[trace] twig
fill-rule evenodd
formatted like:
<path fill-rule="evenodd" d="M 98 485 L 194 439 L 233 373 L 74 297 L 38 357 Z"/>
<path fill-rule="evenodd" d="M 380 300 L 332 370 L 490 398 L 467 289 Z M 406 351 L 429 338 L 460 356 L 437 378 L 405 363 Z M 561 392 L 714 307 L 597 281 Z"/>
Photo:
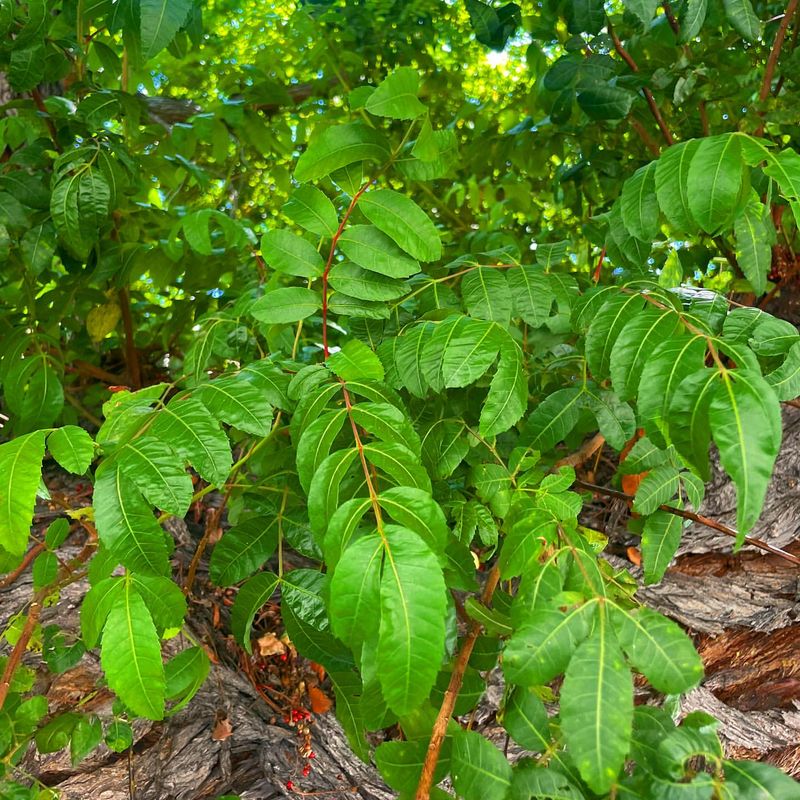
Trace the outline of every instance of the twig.
<path fill-rule="evenodd" d="M 2 709 L 8 694 L 14 674 L 26 649 L 35 627 L 42 609 L 42 604 L 50 589 L 47 587 L 36 592 L 32 601 L 25 624 L 8 660 L 0 682 L 0 709 Z"/>
<path fill-rule="evenodd" d="M 465 671 L 476 641 L 482 630 L 482 624 L 474 620 L 458 655 L 452 670 L 450 681 L 440 708 L 433 726 L 431 737 L 426 754 L 414 800 L 429 800 L 434 774 L 449 721 L 452 715 L 459 692 L 461 688 Z M 499 581 L 499 568 L 496 564 L 490 572 L 480 601 L 486 606 L 490 601 Z"/>
<path fill-rule="evenodd" d="M 667 19 L 677 38 L 680 34 L 680 26 L 668 1 L 669 0 L 663 0 L 662 5 Z"/>
<path fill-rule="evenodd" d="M 630 121 L 632 126 L 650 153 L 657 159 L 660 155 L 660 149 L 658 145 L 643 125 L 635 117 L 631 117 Z"/>
<path fill-rule="evenodd" d="M 652 114 L 664 138 L 668 145 L 674 144 L 674 139 L 658 107 L 654 97 L 649 88 L 645 86 L 642 91 Z M 639 68 L 635 61 L 625 49 L 614 29 L 610 21 L 607 24 L 607 29 L 614 45 L 616 51 L 634 73 L 639 73 Z"/>
<path fill-rule="evenodd" d="M 690 520 L 724 534 L 735 539 L 739 539 L 739 533 L 734 529 L 718 521 L 705 516 L 664 504 L 658 508 L 679 517 Z M 800 566 L 800 558 L 782 549 L 756 538 L 745 536 L 744 541 L 749 545 L 788 561 Z M 634 500 L 634 496 L 620 491 L 600 486 L 577 479 L 573 484 L 596 493 L 624 500 L 630 502 Z"/>
<path fill-rule="evenodd" d="M 780 24 L 771 50 L 768 58 L 759 94 L 759 100 L 762 102 L 766 100 L 770 94 L 775 70 L 783 43 L 789 26 L 798 6 L 798 0 L 789 0 L 784 14 Z"/>
<path fill-rule="evenodd" d="M 62 149 L 58 141 L 57 132 L 51 116 L 47 110 L 40 92 L 38 88 L 34 88 L 31 92 L 31 96 L 38 110 L 43 116 L 56 152 L 62 153 Z"/>
<path fill-rule="evenodd" d="M 0 589 L 4 589 L 13 584 L 25 570 L 28 566 L 45 548 L 44 544 L 40 543 L 35 545 L 27 552 L 18 566 L 12 571 L 7 574 L 0 582 Z"/>
<path fill-rule="evenodd" d="M 591 439 L 583 444 L 579 450 L 555 462 L 555 467 L 570 466 L 575 467 L 581 465 L 591 458 L 593 454 L 602 448 L 605 443 L 605 438 L 602 434 L 598 433 Z"/>

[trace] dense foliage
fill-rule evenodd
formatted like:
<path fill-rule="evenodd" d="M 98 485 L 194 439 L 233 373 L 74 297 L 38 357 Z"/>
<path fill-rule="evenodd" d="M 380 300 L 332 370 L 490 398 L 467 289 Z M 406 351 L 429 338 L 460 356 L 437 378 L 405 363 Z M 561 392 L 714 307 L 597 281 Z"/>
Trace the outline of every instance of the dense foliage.
<path fill-rule="evenodd" d="M 17 767 L 30 745 L 48 753 L 69 746 L 76 762 L 100 743 L 127 750 L 135 717 L 159 720 L 187 705 L 210 669 L 201 641 L 164 661 L 161 642 L 189 629 L 194 572 L 179 585 L 163 523 L 218 489 L 231 526 L 210 552 L 210 581 L 238 589 L 229 620 L 233 635 L 249 653 L 254 617 L 278 598 L 285 631 L 299 652 L 326 668 L 350 745 L 403 797 L 451 796 L 435 785 L 449 775 L 454 793 L 466 800 L 616 798 L 796 798 L 798 786 L 773 767 L 725 758 L 711 718 L 696 712 L 674 723 L 673 700 L 702 679 L 702 662 L 678 625 L 636 602 L 636 580 L 601 557 L 606 537 L 580 524 L 587 489 L 574 470 L 603 445 L 620 454 L 612 482 L 634 492 L 630 529 L 641 535 L 644 582 L 661 581 L 710 476 L 710 445 L 737 487 L 738 546 L 758 519 L 781 442 L 780 403 L 800 395 L 800 338 L 794 325 L 762 311 L 755 300 L 791 291 L 800 209 L 796 0 L 788 8 L 747 0 L 611 3 L 589 0 L 494 6 L 475 0 L 380 0 L 236 5 L 185 0 L 2 0 L 0 65 L 8 81 L 0 170 L 0 383 L 7 441 L 0 446 L 0 568 L 11 580 L 31 565 L 35 595 L 2 633 L 10 654 L 0 660 L 0 796 L 50 797 Z M 23 654 L 30 648 L 57 674 L 97 648 L 108 685 L 118 698 L 109 719 L 76 710 L 52 716 Z M 31 521 L 50 460 L 93 483 L 92 508 L 68 509 L 31 545 Z M 494 744 L 456 720 L 473 709 L 498 663 L 506 680 L 500 717 L 511 739 L 535 755 L 511 766 Z M 77 641 L 38 618 L 66 584 L 89 580 Z M 669 698 L 663 707 L 633 705 L 633 672 Z M 396 726 L 403 733 L 372 750 L 364 733 Z M 285 569 L 294 552 L 306 567 Z"/>

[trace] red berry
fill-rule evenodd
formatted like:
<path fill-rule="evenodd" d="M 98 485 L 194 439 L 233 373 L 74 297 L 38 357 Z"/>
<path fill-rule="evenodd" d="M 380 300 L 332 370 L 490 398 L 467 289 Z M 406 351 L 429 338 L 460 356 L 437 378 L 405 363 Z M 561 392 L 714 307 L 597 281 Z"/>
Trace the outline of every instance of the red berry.
<path fill-rule="evenodd" d="M 294 785 L 292 781 L 288 780 L 285 785 L 287 790 L 292 791 L 294 790 Z"/>
<path fill-rule="evenodd" d="M 316 754 L 312 751 L 311 751 L 308 756 L 309 759 L 314 759 L 316 756 Z"/>
<path fill-rule="evenodd" d="M 303 768 L 302 773 L 304 777 L 308 776 L 310 772 L 310 765 L 306 764 Z"/>

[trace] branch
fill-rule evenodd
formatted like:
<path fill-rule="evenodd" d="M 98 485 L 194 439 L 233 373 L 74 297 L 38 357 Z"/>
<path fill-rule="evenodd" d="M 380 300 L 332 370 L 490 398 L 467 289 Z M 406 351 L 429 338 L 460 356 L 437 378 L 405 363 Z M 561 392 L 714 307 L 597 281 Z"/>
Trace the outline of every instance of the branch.
<path fill-rule="evenodd" d="M 27 552 L 18 566 L 12 571 L 7 574 L 0 582 L 0 589 L 4 589 L 13 584 L 37 556 L 46 549 L 44 544 L 38 542 Z"/>
<path fill-rule="evenodd" d="M 652 114 L 664 138 L 668 145 L 674 144 L 674 139 L 657 105 L 654 97 L 650 89 L 645 86 L 642 91 Z M 639 73 L 639 68 L 635 61 L 625 49 L 614 29 L 612 24 L 609 20 L 607 23 L 607 30 L 613 42 L 616 51 L 634 73 Z"/>
<path fill-rule="evenodd" d="M 739 538 L 739 533 L 734 529 L 714 519 L 682 509 L 664 504 L 658 508 L 679 517 L 690 520 L 724 534 L 735 539 Z M 753 537 L 745 536 L 744 540 L 747 544 L 774 555 L 800 566 L 800 557 Z M 598 494 L 621 499 L 631 503 L 635 498 L 627 493 L 593 484 L 577 479 L 573 484 Z"/>
<path fill-rule="evenodd" d="M 680 26 L 668 1 L 664 0 L 662 4 L 665 15 L 674 33 L 678 37 L 680 33 Z"/>
<path fill-rule="evenodd" d="M 128 290 L 123 288 L 119 290 L 119 298 L 125 336 L 125 352 L 126 364 L 129 378 L 134 389 L 139 389 L 142 387 L 141 372 L 137 351 L 135 346 L 133 326 L 130 305 L 130 298 Z"/>
<path fill-rule="evenodd" d="M 762 103 L 769 97 L 775 70 L 783 43 L 789 26 L 798 6 L 798 0 L 789 0 L 784 14 L 780 24 L 771 50 L 768 58 L 759 94 L 759 99 Z"/>
<path fill-rule="evenodd" d="M 458 694 L 461 688 L 465 671 L 476 641 L 482 630 L 482 624 L 474 620 L 454 664 L 450 681 L 441 706 L 433 726 L 431 737 L 426 754 L 414 800 L 429 800 L 434 774 L 443 742 L 446 734 L 447 726 L 453 713 Z M 496 564 L 490 572 L 480 601 L 485 605 L 489 603 L 499 580 L 499 568 Z"/>

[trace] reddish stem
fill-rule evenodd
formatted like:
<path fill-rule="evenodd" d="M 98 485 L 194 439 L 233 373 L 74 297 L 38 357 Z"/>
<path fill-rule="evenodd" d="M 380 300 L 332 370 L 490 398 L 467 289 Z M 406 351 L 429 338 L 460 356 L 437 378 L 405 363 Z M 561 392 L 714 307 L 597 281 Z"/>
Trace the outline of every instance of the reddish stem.
<path fill-rule="evenodd" d="M 328 295 L 328 282 L 329 272 L 332 265 L 333 259 L 338 242 L 351 215 L 358 201 L 370 185 L 371 181 L 367 181 L 354 195 L 349 206 L 344 214 L 336 232 L 332 238 L 331 245 L 328 257 L 322 277 L 322 328 L 323 352 L 325 361 L 329 356 L 329 349 L 327 337 Z"/>

